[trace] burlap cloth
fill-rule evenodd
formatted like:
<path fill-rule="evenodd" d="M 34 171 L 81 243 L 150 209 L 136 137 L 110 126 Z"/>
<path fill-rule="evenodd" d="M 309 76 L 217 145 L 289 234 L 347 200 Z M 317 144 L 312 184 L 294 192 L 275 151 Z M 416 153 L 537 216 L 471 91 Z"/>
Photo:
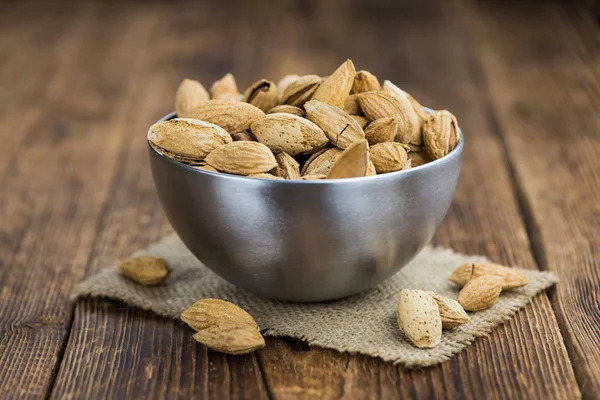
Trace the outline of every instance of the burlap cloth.
<path fill-rule="evenodd" d="M 446 279 L 456 266 L 466 263 L 488 261 L 485 257 L 461 255 L 444 248 L 426 248 L 407 266 L 394 276 L 373 290 L 338 301 L 313 304 L 303 304 L 274 301 L 259 297 L 237 288 L 218 277 L 196 259 L 176 236 L 172 236 L 162 240 L 136 253 L 154 255 L 166 259 L 173 271 L 165 285 L 150 287 L 141 286 L 122 276 L 115 265 L 105 269 L 83 281 L 74 288 L 73 298 L 88 296 L 113 298 L 167 317 L 178 318 L 181 312 L 199 299 L 209 297 L 227 300 L 240 306 L 253 315 L 266 336 L 286 336 L 299 339 L 311 345 L 329 348 L 344 352 L 365 354 L 408 367 L 423 367 L 443 362 L 465 348 L 477 337 L 488 334 L 495 326 L 510 318 L 539 292 L 557 282 L 557 277 L 550 272 L 522 270 L 532 280 L 527 286 L 504 293 L 493 307 L 482 312 L 472 313 L 470 322 L 452 330 L 444 331 L 441 343 L 433 349 L 419 349 L 410 344 L 397 327 L 395 313 L 398 294 L 402 288 L 415 288 L 431 290 L 456 299 L 458 288 Z"/>

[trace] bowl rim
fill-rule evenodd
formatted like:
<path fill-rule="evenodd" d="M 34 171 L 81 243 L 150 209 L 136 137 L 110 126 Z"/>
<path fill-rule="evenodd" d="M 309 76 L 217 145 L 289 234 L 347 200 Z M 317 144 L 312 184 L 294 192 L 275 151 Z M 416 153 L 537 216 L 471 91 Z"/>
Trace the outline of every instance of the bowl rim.
<path fill-rule="evenodd" d="M 266 178 L 244 176 L 225 173 L 208 171 L 179 162 L 168 157 L 159 152 L 151 145 L 149 140 L 146 139 L 150 151 L 164 160 L 180 168 L 183 168 L 198 174 L 212 176 L 227 179 L 233 179 L 247 181 L 262 182 L 268 184 L 276 184 L 289 185 L 293 184 L 306 185 L 325 185 L 335 183 L 341 183 L 346 184 L 363 182 L 367 181 L 372 182 L 382 179 L 389 179 L 401 175 L 406 176 L 430 169 L 434 169 L 461 155 L 464 144 L 464 135 L 459 125 L 459 142 L 457 146 L 446 155 L 440 158 L 425 164 L 405 170 L 402 170 L 376 175 L 352 178 L 325 179 L 305 180 L 298 179 L 294 180 L 264 179 Z M 174 111 L 167 114 L 154 123 L 155 124 L 176 118 L 178 114 Z M 426 107 L 422 108 L 429 114 L 434 111 Z"/>

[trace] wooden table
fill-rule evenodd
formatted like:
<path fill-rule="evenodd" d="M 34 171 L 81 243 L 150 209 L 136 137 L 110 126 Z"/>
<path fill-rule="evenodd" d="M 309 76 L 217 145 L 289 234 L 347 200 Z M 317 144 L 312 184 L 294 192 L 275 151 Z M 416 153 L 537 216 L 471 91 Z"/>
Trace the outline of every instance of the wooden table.
<path fill-rule="evenodd" d="M 254 2 L 239 0 L 195 4 L 148 2 L 0 3 L 0 374 L 0 398 L 215 398 L 475 398 L 600 398 L 600 30 L 594 5 L 540 2 L 530 4 L 462 1 L 458 2 L 334 1 Z M 108 263 L 171 232 L 155 194 L 147 162 L 145 136 L 148 125 L 172 109 L 174 90 L 183 77 L 194 77 L 207 85 L 230 70 L 243 88 L 262 76 L 277 80 L 287 72 L 328 74 L 348 56 L 358 67 L 399 84 L 427 106 L 453 110 L 466 135 L 463 171 L 453 204 L 433 242 L 462 252 L 485 255 L 498 262 L 554 271 L 561 279 L 559 286 L 539 296 L 516 317 L 441 366 L 418 370 L 404 370 L 374 358 L 314 348 L 286 339 L 267 339 L 267 347 L 253 355 L 235 357 L 214 353 L 195 343 L 185 325 L 110 301 L 90 300 L 72 304 L 68 297 L 72 285 Z"/>

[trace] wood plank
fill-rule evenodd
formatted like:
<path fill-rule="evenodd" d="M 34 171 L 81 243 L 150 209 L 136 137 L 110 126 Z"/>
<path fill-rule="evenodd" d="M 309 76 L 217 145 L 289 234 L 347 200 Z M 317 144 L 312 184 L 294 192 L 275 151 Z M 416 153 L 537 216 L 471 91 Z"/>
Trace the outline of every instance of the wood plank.
<path fill-rule="evenodd" d="M 468 137 L 464 170 L 455 201 L 447 219 L 436 237 L 436 242 L 465 252 L 485 254 L 498 261 L 535 267 L 510 180 L 502 147 L 492 127 L 486 106 L 470 73 L 473 61 L 458 23 L 453 21 L 457 11 L 447 6 L 430 13 L 431 6 L 395 6 L 391 10 L 363 9 L 351 2 L 319 2 L 313 16 L 292 3 L 270 5 L 277 18 L 257 27 L 248 24 L 262 14 L 260 4 L 244 11 L 244 20 L 232 21 L 239 29 L 237 35 L 214 22 L 196 19 L 201 13 L 197 8 L 175 13 L 165 9 L 159 14 L 168 15 L 172 25 L 154 45 L 163 50 L 161 60 L 176 60 L 169 64 L 179 79 L 188 74 L 207 82 L 231 68 L 243 87 L 259 75 L 276 79 L 285 73 L 328 72 L 345 57 L 351 56 L 360 68 L 367 68 L 381 76 L 392 77 L 429 105 L 450 108 L 457 113 Z M 190 394 L 228 397 L 233 390 L 240 398 L 263 394 L 260 379 L 265 379 L 265 391 L 273 398 L 403 397 L 512 397 L 543 396 L 558 398 L 577 394 L 577 389 L 547 297 L 541 296 L 514 320 L 498 329 L 490 338 L 478 340 L 472 348 L 441 367 L 409 372 L 369 357 L 340 354 L 329 350 L 307 349 L 290 340 L 270 339 L 268 347 L 258 353 L 257 365 L 251 357 L 241 363 L 261 366 L 263 378 L 254 370 L 242 378 L 249 390 L 243 393 L 227 380 L 232 374 L 228 363 L 211 361 L 217 355 L 207 354 L 208 361 L 177 343 L 170 353 L 155 351 L 155 343 L 169 342 L 168 337 L 189 337 L 189 331 L 175 322 L 156 323 L 153 316 L 88 300 L 77 307 L 71 336 L 53 396 L 57 398 L 82 395 L 115 396 L 137 393 L 147 398 Z M 117 183 L 96 243 L 91 271 L 109 261 L 157 238 L 166 228 L 162 214 L 155 212 L 157 204 L 145 166 L 144 141 L 129 141 L 122 176 Z M 173 371 L 170 376 L 156 376 L 161 384 L 144 388 L 134 382 L 146 372 L 140 358 L 149 364 Z M 147 98 L 158 92 L 170 93 L 177 83 L 175 77 L 154 76 L 155 88 L 148 89 Z M 200 38 L 219 37 L 226 49 L 239 49 L 240 56 L 227 60 L 214 45 Z M 118 353 L 119 369 L 109 367 L 90 373 L 88 365 L 107 365 Z M 96 325 L 96 318 L 104 318 L 111 334 L 106 336 L 104 324 Z M 226 12 L 218 7 L 212 10 L 215 21 Z M 402 48 L 394 50 L 395 42 L 389 38 L 402 38 Z M 413 21 L 426 16 L 430 19 L 425 25 Z M 354 30 L 359 20 L 362 27 L 360 37 Z M 363 46 L 357 48 L 351 38 L 355 36 Z M 171 99 L 158 99 L 166 108 Z M 96 350 L 80 343 L 99 344 Z M 221 387 L 210 382 L 226 382 Z M 408 58 L 404 52 L 418 56 Z M 146 336 L 136 332 L 152 332 Z M 489 165 L 499 165 L 490 171 Z"/>
<path fill-rule="evenodd" d="M 473 32 L 482 39 L 479 50 L 492 104 L 519 188 L 534 252 L 541 267 L 559 274 L 561 282 L 550 294 L 583 395 L 590 398 L 597 397 L 600 392 L 600 325 L 598 316 L 600 284 L 600 247 L 598 234 L 600 227 L 600 159 L 600 29 L 592 15 L 575 7 L 558 3 L 540 9 L 535 7 L 538 24 L 527 23 L 528 8 L 520 12 L 504 7 L 481 4 Z M 540 32 L 538 26 L 553 26 L 551 34 Z"/>
<path fill-rule="evenodd" d="M 209 351 L 192 340 L 190 329 L 182 323 L 163 319 L 146 312 L 99 300 L 87 300 L 76 305 L 71 333 L 51 398 L 163 398 L 260 399 L 268 397 L 256 356 L 234 357 Z M 230 54 L 230 49 L 236 47 L 238 39 L 232 31 L 224 31 L 217 26 L 222 19 L 214 19 L 223 9 L 211 13 L 202 5 L 190 6 L 189 12 L 158 5 L 152 15 L 161 17 L 160 36 L 152 39 L 151 54 L 142 68 L 135 71 L 137 82 L 122 104 L 130 113 L 127 126 L 119 128 L 132 132 L 123 143 L 118 170 L 92 252 L 88 273 L 103 267 L 114 260 L 153 242 L 171 231 L 156 196 L 147 160 L 147 144 L 144 138 L 149 125 L 172 109 L 174 89 L 185 76 L 193 77 L 208 83 L 222 75 L 221 65 L 230 70 L 238 62 Z M 219 31 L 221 48 L 211 41 Z M 174 60 L 172 64 L 164 65 L 165 60 Z"/>
<path fill-rule="evenodd" d="M 32 28 L 34 39 L 23 50 L 31 56 L 19 71 L 22 60 L 18 51 L 12 51 L 5 72 L 17 72 L 4 81 L 19 105 L 26 105 L 22 115 L 26 119 L 18 123 L 3 114 L 3 120 L 15 125 L 16 129 L 2 130 L 1 134 L 12 150 L 12 155 L 2 159 L 2 177 L 0 181 L 0 328 L 0 397 L 37 398 L 46 396 L 54 378 L 71 321 L 71 307 L 68 301 L 68 294 L 73 283 L 81 278 L 95 237 L 95 229 L 111 184 L 117 153 L 123 132 L 113 128 L 123 118 L 120 98 L 130 90 L 125 79 L 128 66 L 139 68 L 138 52 L 131 52 L 131 43 L 137 43 L 148 32 L 134 22 L 126 29 L 106 30 L 106 18 L 119 19 L 118 13 L 105 12 L 93 5 L 81 4 L 70 13 L 55 15 L 38 14 L 28 6 L 18 7 L 2 17 L 12 20 L 10 24 L 2 25 L 3 37 L 16 38 L 15 44 L 19 44 L 20 32 L 29 32 L 29 23 L 42 28 Z"/>

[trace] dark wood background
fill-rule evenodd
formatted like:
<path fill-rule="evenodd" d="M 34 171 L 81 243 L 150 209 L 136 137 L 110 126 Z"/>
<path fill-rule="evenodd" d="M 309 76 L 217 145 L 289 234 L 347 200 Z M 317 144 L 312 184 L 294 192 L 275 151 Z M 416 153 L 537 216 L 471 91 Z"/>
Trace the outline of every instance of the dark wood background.
<path fill-rule="evenodd" d="M 191 3 L 133 2 L 0 2 L 0 398 L 209 398 L 213 399 L 376 398 L 600 398 L 600 13 L 593 3 L 547 2 L 399 1 L 219 1 Z M 269 339 L 267 347 L 253 355 L 237 357 L 214 353 L 195 343 L 187 326 L 113 302 L 92 299 L 70 304 L 68 296 L 73 284 L 114 260 L 171 232 L 154 192 L 146 156 L 146 127 L 173 108 L 173 94 L 181 78 L 192 77 L 208 85 L 226 72 L 233 71 L 242 89 L 261 77 L 277 80 L 286 73 L 328 74 L 348 56 L 360 68 L 397 83 L 427 106 L 452 110 L 467 135 L 463 169 L 454 202 L 433 242 L 462 252 L 485 255 L 498 262 L 554 271 L 561 278 L 559 286 L 539 296 L 516 317 L 439 367 L 408 371 L 367 356 L 342 354 L 283 339 Z"/>

